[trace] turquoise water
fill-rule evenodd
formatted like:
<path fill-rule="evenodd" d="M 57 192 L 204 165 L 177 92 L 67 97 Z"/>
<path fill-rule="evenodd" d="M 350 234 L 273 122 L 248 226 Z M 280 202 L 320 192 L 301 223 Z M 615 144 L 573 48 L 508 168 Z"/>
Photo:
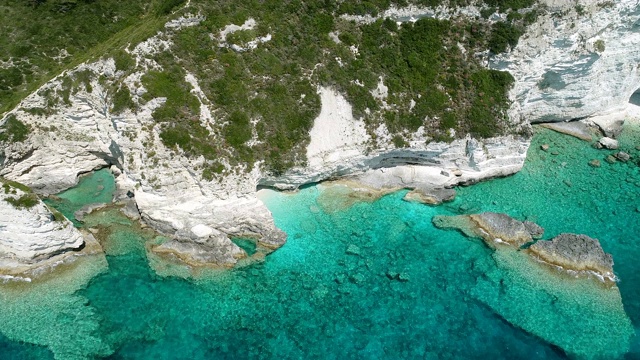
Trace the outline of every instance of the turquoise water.
<path fill-rule="evenodd" d="M 460 189 L 454 202 L 435 207 L 401 201 L 404 191 L 370 202 L 343 201 L 344 190 L 323 185 L 308 187 L 293 195 L 264 191 L 261 195 L 274 215 L 277 225 L 289 234 L 287 244 L 267 257 L 266 261 L 230 271 L 209 273 L 190 279 L 157 275 L 165 269 L 146 250 L 156 237 L 110 209 L 88 216 L 85 226 L 96 228 L 107 256 L 88 260 L 53 277 L 31 285 L 0 288 L 0 351 L 2 359 L 74 359 L 97 358 L 122 359 L 287 359 L 310 358 L 335 359 L 540 359 L 640 357 L 640 343 L 635 335 L 629 344 L 628 334 L 640 325 L 640 280 L 635 259 L 640 259 L 640 175 L 637 163 L 603 163 L 599 169 L 587 165 L 592 158 L 602 159 L 612 152 L 593 149 L 585 142 L 545 130 L 538 130 L 522 173 Z M 562 278 L 531 263 L 519 253 L 493 252 L 480 241 L 465 238 L 457 232 L 437 230 L 431 224 L 432 216 L 489 211 L 505 212 L 517 218 L 535 220 L 546 229 L 545 238 L 564 232 L 584 233 L 600 239 L 605 250 L 613 254 L 621 294 L 588 281 Z M 99 183 L 88 176 L 78 187 L 76 198 L 60 195 L 69 201 L 65 214 L 72 214 L 81 202 L 89 203 Z M 638 160 L 638 129 L 627 129 L 620 142 Z M 107 190 L 113 180 L 107 177 L 100 181 Z M 539 149 L 542 143 L 550 143 L 549 153 Z M 250 242 L 237 240 L 250 250 Z"/>
<path fill-rule="evenodd" d="M 53 197 L 43 200 L 49 205 L 53 206 L 69 219 L 73 221 L 76 226 L 82 225 L 74 219 L 74 213 L 84 206 L 93 203 L 110 203 L 116 187 L 113 176 L 108 169 L 104 168 L 85 176 L 81 177 L 77 186 Z"/>

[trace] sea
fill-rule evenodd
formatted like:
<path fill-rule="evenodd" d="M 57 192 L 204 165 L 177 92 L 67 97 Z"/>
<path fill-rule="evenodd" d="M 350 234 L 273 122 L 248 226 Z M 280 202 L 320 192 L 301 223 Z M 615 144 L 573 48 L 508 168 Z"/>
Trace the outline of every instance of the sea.
<path fill-rule="evenodd" d="M 514 175 L 457 188 L 456 200 L 435 206 L 403 201 L 405 190 L 366 200 L 339 184 L 323 183 L 307 186 L 293 193 L 260 190 L 258 194 L 273 214 L 277 226 L 289 234 L 285 245 L 259 261 L 247 262 L 233 269 L 194 269 L 162 259 L 148 250 L 165 238 L 122 215 L 114 205 L 93 213 L 75 225 L 93 232 L 104 248 L 104 255 L 85 256 L 29 283 L 0 283 L 0 359 L 506 359 L 640 359 L 640 125 L 625 125 L 618 150 L 595 149 L 591 143 L 536 126 L 523 170 Z M 599 239 L 603 249 L 614 257 L 617 286 L 607 287 L 594 278 L 574 276 L 534 261 L 524 252 L 495 250 L 456 231 L 438 229 L 432 225 L 433 216 L 469 214 L 488 211 L 505 213 L 517 219 L 534 221 L 545 229 L 544 240 L 565 232 L 583 234 Z M 85 204 L 110 200 L 115 188 L 113 176 L 105 168 L 81 179 L 79 185 L 46 201 L 68 217 Z M 632 160 L 609 162 L 605 159 L 620 150 L 629 153 Z M 250 254 L 255 250 L 247 239 L 233 239 Z M 600 161 L 599 168 L 588 164 L 595 159 Z"/>

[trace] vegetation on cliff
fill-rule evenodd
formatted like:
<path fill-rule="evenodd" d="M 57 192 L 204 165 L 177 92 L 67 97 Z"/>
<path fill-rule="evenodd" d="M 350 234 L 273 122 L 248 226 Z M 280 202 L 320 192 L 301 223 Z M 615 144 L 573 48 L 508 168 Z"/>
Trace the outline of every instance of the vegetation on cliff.
<path fill-rule="evenodd" d="M 35 86 L 59 72 L 93 56 L 112 57 L 121 76 L 113 82 L 100 79 L 107 89 L 112 114 L 121 114 L 155 98 L 167 99 L 153 113 L 156 128 L 164 145 L 193 158 L 203 157 L 202 173 L 205 178 L 212 178 L 226 167 L 250 169 L 258 162 L 271 172 L 278 173 L 305 162 L 305 149 L 313 122 L 321 107 L 317 89 L 321 86 L 334 88 L 344 95 L 353 106 L 354 116 L 364 120 L 375 144 L 377 129 L 387 129 L 397 147 L 407 146 L 413 133 L 420 130 L 427 140 L 446 141 L 467 133 L 477 137 L 489 137 L 513 131 L 505 115 L 510 101 L 506 95 L 514 79 L 507 73 L 486 69 L 482 64 L 490 54 L 502 52 L 515 45 L 524 28 L 535 17 L 534 0 L 404 0 L 338 1 L 328 0 L 296 1 L 192 1 L 186 6 L 179 0 L 131 1 L 124 5 L 114 0 L 97 3 L 86 1 L 37 0 L 26 3 L 11 2 L 2 22 L 11 39 L 0 40 L 8 50 L 0 65 L 0 111 L 6 110 Z M 431 7 L 477 5 L 485 16 L 498 12 L 509 14 L 501 20 L 454 16 L 447 20 L 427 18 L 401 23 L 382 17 L 365 22 L 353 21 L 351 15 L 377 16 L 390 7 L 399 8 L 410 4 Z M 136 61 L 130 52 L 140 41 L 152 35 L 169 20 L 185 14 L 198 14 L 204 21 L 172 33 L 170 48 L 147 56 L 160 66 L 151 70 Z M 76 73 L 62 77 L 61 89 L 46 93 L 47 107 L 28 109 L 31 113 L 50 114 L 57 103 L 69 104 L 69 96 L 81 89 L 92 92 L 91 73 Z M 141 98 L 122 82 L 126 75 L 143 71 L 140 81 L 147 91 Z M 200 121 L 202 106 L 207 107 L 215 121 L 209 124 Z M 36 18 L 29 29 L 18 28 L 17 21 Z M 20 51 L 12 47 L 17 43 L 36 48 L 37 52 Z M 201 93 L 196 94 L 189 76 L 197 80 Z M 231 24 L 242 27 L 233 31 L 224 31 Z M 10 22 L 7 13 L 16 15 Z"/>

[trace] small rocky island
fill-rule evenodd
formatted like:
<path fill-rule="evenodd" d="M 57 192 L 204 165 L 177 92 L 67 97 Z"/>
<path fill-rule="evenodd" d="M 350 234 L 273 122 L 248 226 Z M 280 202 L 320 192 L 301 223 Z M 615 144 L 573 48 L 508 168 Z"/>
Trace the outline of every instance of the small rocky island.
<path fill-rule="evenodd" d="M 571 275 L 595 277 L 606 284 L 614 286 L 617 279 L 613 271 L 613 260 L 611 255 L 604 252 L 598 240 L 585 235 L 565 233 L 559 235 L 550 240 L 539 240 L 544 231 L 540 226 L 532 222 L 526 221 L 522 222 L 502 213 L 485 212 L 480 214 L 449 216 L 435 216 L 432 221 L 435 226 L 442 229 L 457 229 L 468 237 L 481 238 L 490 247 L 495 249 L 500 246 L 514 247 L 542 263 L 551 266 Z"/>

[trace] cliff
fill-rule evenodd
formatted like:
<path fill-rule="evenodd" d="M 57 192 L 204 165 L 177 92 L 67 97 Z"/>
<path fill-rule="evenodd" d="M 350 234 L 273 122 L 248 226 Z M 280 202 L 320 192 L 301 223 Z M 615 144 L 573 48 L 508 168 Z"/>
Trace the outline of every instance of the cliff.
<path fill-rule="evenodd" d="M 41 195 L 53 194 L 77 184 L 78 174 L 113 165 L 118 169 L 117 182 L 120 190 L 132 192 L 144 222 L 176 240 L 161 250 L 184 255 L 192 261 L 232 266 L 244 252 L 229 239 L 236 237 L 250 237 L 266 248 L 277 248 L 285 242 L 285 234 L 275 227 L 269 211 L 255 195 L 256 188 L 262 185 L 290 191 L 305 184 L 346 177 L 373 187 L 384 188 L 441 189 L 514 173 L 522 167 L 529 144 L 528 138 L 515 132 L 482 140 L 452 130 L 450 141 L 436 141 L 423 126 L 412 132 L 392 132 L 383 124 L 372 128 L 352 106 L 343 94 L 330 87 L 317 85 L 315 93 L 320 102 L 320 110 L 308 131 L 308 142 L 300 142 L 304 159 L 284 172 L 269 171 L 262 160 L 249 164 L 232 165 L 237 158 L 236 150 L 224 147 L 217 150 L 218 162 L 213 171 L 209 155 L 166 144 L 167 134 L 162 121 L 154 118 L 171 97 L 149 95 L 154 91 L 145 85 L 145 75 L 162 68 L 157 55 L 171 50 L 177 34 L 201 23 L 205 16 L 191 15 L 171 21 L 160 33 L 127 50 L 137 66 L 131 72 L 119 69 L 114 59 L 109 58 L 81 65 L 53 79 L 23 100 L 5 119 L 11 116 L 30 127 L 31 131 L 26 141 L 9 143 L 5 146 L 0 175 L 25 184 Z M 573 2 L 550 1 L 515 48 L 505 55 L 489 58 L 488 67 L 508 70 L 515 77 L 509 120 L 514 129 L 526 129 L 527 122 L 556 121 L 606 114 L 623 108 L 640 83 L 636 65 L 639 61 L 638 36 L 633 27 L 640 17 L 637 2 L 625 0 L 614 3 L 599 1 L 583 2 L 579 12 Z M 209 134 L 212 142 L 221 143 L 227 125 L 215 103 L 199 85 L 205 80 L 187 71 L 181 80 L 187 88 L 185 96 L 199 114 L 187 122 Z M 125 88 L 134 106 L 116 111 L 117 94 Z M 386 105 L 387 87 L 381 79 L 374 97 Z M 257 119 L 249 119 L 254 126 L 251 138 L 243 144 L 259 144 L 258 133 Z M 88 81 L 74 85 L 69 92 L 68 78 L 77 79 L 89 73 Z M 214 34 L 210 37 L 225 47 L 227 39 Z M 459 12 L 456 16 L 475 16 L 478 10 Z M 239 53 L 255 50 L 262 42 L 252 47 L 232 50 Z M 55 96 L 67 97 L 65 101 L 51 102 Z M 260 37 L 265 44 L 272 38 Z"/>
<path fill-rule="evenodd" d="M 95 248 L 95 241 L 90 235 L 86 234 L 87 244 L 83 235 L 64 216 L 49 208 L 33 194 L 25 190 L 23 186 L 3 180 L 0 192 L 0 281 L 14 280 L 25 281 L 31 281 L 32 277 L 69 260 L 75 255 L 81 255 L 91 252 L 100 251 Z"/>

